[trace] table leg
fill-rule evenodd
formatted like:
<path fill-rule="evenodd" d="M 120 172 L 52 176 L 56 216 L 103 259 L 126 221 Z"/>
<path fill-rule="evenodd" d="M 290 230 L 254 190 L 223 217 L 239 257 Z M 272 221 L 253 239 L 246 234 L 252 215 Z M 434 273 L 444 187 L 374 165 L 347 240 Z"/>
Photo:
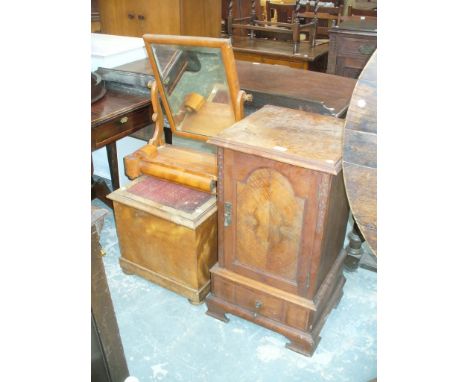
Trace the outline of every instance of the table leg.
<path fill-rule="evenodd" d="M 112 209 L 113 209 L 113 205 L 112 201 L 107 198 L 106 196 L 111 193 L 106 183 L 101 179 L 96 180 L 93 175 L 94 171 L 92 155 L 91 157 L 91 200 L 97 198 L 99 199 Z"/>
<path fill-rule="evenodd" d="M 118 160 L 116 142 L 112 142 L 106 146 L 107 155 L 110 172 L 111 179 L 113 190 L 117 190 L 120 186 L 119 181 Z"/>
<path fill-rule="evenodd" d="M 360 235 L 359 229 L 355 221 L 352 230 L 348 235 L 349 243 L 346 249 L 347 255 L 345 262 L 345 267 L 349 270 L 355 270 L 359 267 L 359 263 L 361 259 L 363 253 L 362 244 L 363 240 Z"/>
<path fill-rule="evenodd" d="M 351 271 L 356 269 L 360 267 L 376 272 L 377 270 L 377 260 L 376 256 L 372 254 L 369 250 L 364 250 L 362 245 L 365 240 L 356 222 L 354 222 L 353 229 L 348 235 L 349 243 L 346 249 L 347 255 L 345 262 L 345 267 Z"/>

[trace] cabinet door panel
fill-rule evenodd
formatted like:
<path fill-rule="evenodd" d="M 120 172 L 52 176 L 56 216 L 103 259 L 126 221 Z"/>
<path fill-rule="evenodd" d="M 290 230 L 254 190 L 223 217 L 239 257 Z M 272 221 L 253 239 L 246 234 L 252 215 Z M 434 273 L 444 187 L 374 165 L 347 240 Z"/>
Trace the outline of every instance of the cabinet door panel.
<path fill-rule="evenodd" d="M 300 242 L 304 208 L 304 199 L 295 196 L 294 191 L 288 179 L 275 169 L 267 168 L 261 168 L 253 171 L 245 182 L 237 180 L 236 187 L 237 206 L 236 211 L 237 220 L 236 239 L 236 260 L 241 264 L 264 272 L 271 273 L 291 282 L 295 282 L 300 248 Z"/>
<path fill-rule="evenodd" d="M 224 229 L 224 245 L 225 267 L 240 274 L 264 282 L 292 293 L 304 294 L 309 274 L 314 238 L 314 229 L 316 218 L 316 196 L 317 176 L 313 171 L 251 155 L 225 150 L 224 165 L 224 202 L 231 203 L 231 224 Z"/>
<path fill-rule="evenodd" d="M 180 35 L 180 0 L 143 0 L 141 4 L 141 13 L 144 18 L 140 25 L 140 31 L 141 35 L 146 33 L 157 34 L 167 34 Z"/>
<path fill-rule="evenodd" d="M 181 22 L 181 35 L 216 37 L 219 38 L 221 33 L 221 2 L 218 0 L 205 0 L 201 1 L 197 0 L 181 0 L 181 14 L 180 18 Z"/>

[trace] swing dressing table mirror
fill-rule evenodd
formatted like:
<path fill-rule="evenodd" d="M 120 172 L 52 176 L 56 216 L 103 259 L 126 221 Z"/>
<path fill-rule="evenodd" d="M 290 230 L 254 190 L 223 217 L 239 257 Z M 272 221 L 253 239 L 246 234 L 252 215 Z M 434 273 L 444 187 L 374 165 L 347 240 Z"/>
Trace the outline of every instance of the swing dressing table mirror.
<path fill-rule="evenodd" d="M 168 145 L 163 142 L 163 120 L 161 102 L 173 135 L 181 137 L 205 142 L 244 117 L 244 102 L 250 98 L 244 91 L 240 90 L 232 47 L 229 39 L 223 39 L 181 36 L 147 35 L 143 37 L 155 78 L 151 88 L 151 98 L 154 112 L 153 119 L 156 125 L 153 137 L 147 145 L 125 158 L 126 175 L 132 180 L 144 173 L 200 190 L 212 193 L 216 193 L 216 154 L 197 151 L 179 146 Z M 184 57 L 185 68 L 177 73 L 177 78 L 168 78 L 159 59 L 169 51 L 173 52 L 172 57 Z"/>

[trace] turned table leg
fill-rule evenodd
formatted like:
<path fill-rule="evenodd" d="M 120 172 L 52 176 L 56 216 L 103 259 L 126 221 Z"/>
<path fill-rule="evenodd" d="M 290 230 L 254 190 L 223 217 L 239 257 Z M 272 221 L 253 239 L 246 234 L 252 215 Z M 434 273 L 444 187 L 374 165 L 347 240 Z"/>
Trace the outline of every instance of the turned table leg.
<path fill-rule="evenodd" d="M 118 160 L 117 153 L 116 142 L 112 142 L 107 145 L 106 146 L 107 155 L 109 166 L 112 185 L 114 191 L 118 189 L 120 187 L 119 182 Z"/>
<path fill-rule="evenodd" d="M 347 256 L 344 263 L 346 268 L 349 270 L 355 270 L 358 268 L 360 260 L 363 254 L 362 243 L 364 241 L 357 225 L 355 221 L 354 223 L 352 231 L 348 234 L 349 242 L 346 248 Z"/>

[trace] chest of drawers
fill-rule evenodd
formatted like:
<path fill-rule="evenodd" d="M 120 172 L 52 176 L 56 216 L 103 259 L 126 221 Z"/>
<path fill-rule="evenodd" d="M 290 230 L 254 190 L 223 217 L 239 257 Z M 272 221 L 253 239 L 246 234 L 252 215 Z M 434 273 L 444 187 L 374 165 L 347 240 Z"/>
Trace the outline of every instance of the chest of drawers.
<path fill-rule="evenodd" d="M 329 53 L 328 58 L 327 73 L 339 75 L 354 78 L 358 78 L 362 70 L 372 54 L 377 49 L 377 27 L 376 20 L 367 20 L 370 18 L 366 18 L 362 20 L 350 20 L 342 22 L 339 26 L 329 29 Z"/>

